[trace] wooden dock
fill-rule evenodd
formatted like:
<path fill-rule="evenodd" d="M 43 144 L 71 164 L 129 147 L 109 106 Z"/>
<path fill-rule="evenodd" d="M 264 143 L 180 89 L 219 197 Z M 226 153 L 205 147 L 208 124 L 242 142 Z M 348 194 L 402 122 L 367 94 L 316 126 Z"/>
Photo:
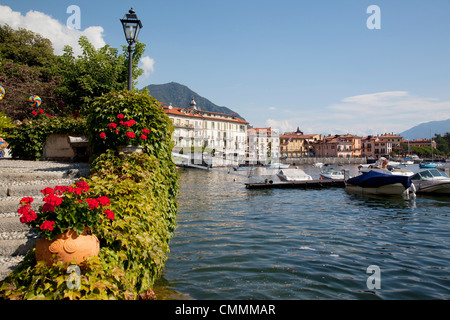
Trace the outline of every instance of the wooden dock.
<path fill-rule="evenodd" d="M 276 188 L 278 189 L 285 188 L 312 189 L 334 187 L 345 187 L 345 183 L 344 180 L 304 180 L 306 181 L 284 182 L 271 182 L 271 181 L 255 183 L 246 183 L 246 189 L 263 189 Z"/>

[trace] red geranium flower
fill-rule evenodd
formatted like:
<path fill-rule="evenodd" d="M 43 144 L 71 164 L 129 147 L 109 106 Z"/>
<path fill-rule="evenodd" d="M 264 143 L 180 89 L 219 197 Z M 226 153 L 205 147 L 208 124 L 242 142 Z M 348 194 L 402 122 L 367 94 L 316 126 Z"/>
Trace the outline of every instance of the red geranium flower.
<path fill-rule="evenodd" d="M 31 113 L 35 116 L 39 115 L 38 114 L 37 112 L 33 110 Z"/>
<path fill-rule="evenodd" d="M 111 123 L 108 125 L 109 129 L 112 129 L 110 130 L 115 129 L 116 129 L 117 125 L 116 123 Z"/>
<path fill-rule="evenodd" d="M 42 190 L 40 191 L 45 195 L 54 194 L 54 190 L 52 188 L 48 187 L 47 187 Z"/>
<path fill-rule="evenodd" d="M 147 135 L 151 132 L 147 129 L 143 129 L 142 132 L 143 134 L 147 134 Z"/>
<path fill-rule="evenodd" d="M 106 138 L 106 134 L 103 132 L 102 131 L 99 135 L 99 136 L 101 139 L 105 139 Z"/>
<path fill-rule="evenodd" d="M 53 206 L 58 206 L 62 203 L 63 199 L 56 196 L 54 194 L 50 194 L 43 199 L 45 203 L 49 204 Z"/>
<path fill-rule="evenodd" d="M 108 209 L 103 212 L 106 214 L 107 218 L 111 219 L 112 221 L 114 218 L 114 212 Z"/>
<path fill-rule="evenodd" d="M 95 199 L 85 199 L 85 200 L 89 205 L 90 210 L 96 209 L 99 205 L 99 202 Z"/>
<path fill-rule="evenodd" d="M 131 138 L 135 138 L 135 133 L 130 131 L 129 130 L 126 134 L 126 137 Z"/>
<path fill-rule="evenodd" d="M 55 211 L 55 206 L 51 204 L 47 203 L 45 203 L 42 208 L 42 212 L 44 213 L 48 211 L 53 212 Z"/>
<path fill-rule="evenodd" d="M 83 189 L 83 191 L 87 192 L 88 191 L 90 187 L 89 187 L 88 183 L 82 180 L 79 181 L 75 183 L 76 186 Z"/>
<path fill-rule="evenodd" d="M 41 110 L 40 108 L 39 113 L 44 114 L 45 112 L 42 108 Z"/>
<path fill-rule="evenodd" d="M 103 206 L 109 206 L 110 204 L 110 200 L 109 198 L 105 196 L 102 196 L 96 199 L 102 207 Z"/>
<path fill-rule="evenodd" d="M 119 119 L 124 119 L 124 115 L 122 114 L 118 114 L 117 117 Z"/>
<path fill-rule="evenodd" d="M 45 221 L 41 224 L 40 229 L 43 230 L 47 230 L 52 231 L 54 228 L 55 222 L 53 221 Z"/>
<path fill-rule="evenodd" d="M 139 137 L 143 140 L 146 140 L 147 138 L 147 136 L 143 134 Z"/>
<path fill-rule="evenodd" d="M 31 197 L 25 197 L 21 199 L 20 202 L 23 206 L 25 204 L 30 204 L 35 200 Z"/>
<path fill-rule="evenodd" d="M 22 217 L 20 217 L 20 222 L 22 223 L 26 223 L 34 221 L 36 218 L 37 220 L 37 216 L 35 212 L 36 211 L 31 210 L 27 210 L 27 211 L 23 213 Z"/>

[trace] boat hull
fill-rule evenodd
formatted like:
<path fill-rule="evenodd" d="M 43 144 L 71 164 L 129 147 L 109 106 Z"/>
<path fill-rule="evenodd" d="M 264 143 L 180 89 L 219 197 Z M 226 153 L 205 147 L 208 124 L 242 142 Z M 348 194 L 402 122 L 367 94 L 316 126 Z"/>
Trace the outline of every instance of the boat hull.
<path fill-rule="evenodd" d="M 401 183 L 393 183 L 395 184 L 390 184 L 378 187 L 364 187 L 348 184 L 346 185 L 345 190 L 345 191 L 349 193 L 360 194 L 369 194 L 392 195 L 403 195 L 406 189 Z"/>
<path fill-rule="evenodd" d="M 434 183 L 432 183 L 424 181 L 418 181 L 420 182 L 413 181 L 414 184 L 418 193 L 425 194 L 450 194 L 450 182 Z"/>

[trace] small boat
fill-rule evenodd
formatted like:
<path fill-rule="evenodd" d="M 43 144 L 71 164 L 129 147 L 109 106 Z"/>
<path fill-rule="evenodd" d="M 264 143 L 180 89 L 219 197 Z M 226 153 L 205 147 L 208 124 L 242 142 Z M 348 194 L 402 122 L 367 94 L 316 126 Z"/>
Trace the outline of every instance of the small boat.
<path fill-rule="evenodd" d="M 268 168 L 283 169 L 289 168 L 290 165 L 288 164 L 275 163 L 271 163 L 271 164 L 264 165 Z"/>
<path fill-rule="evenodd" d="M 253 167 L 254 169 L 254 166 L 242 164 L 238 165 L 240 166 L 233 166 L 233 170 L 236 171 L 247 171 L 252 170 Z"/>
<path fill-rule="evenodd" d="M 378 160 L 378 161 L 372 164 L 364 165 L 360 165 L 358 170 L 362 173 L 364 173 L 372 171 L 376 171 L 389 174 L 395 175 L 406 176 L 410 176 L 414 175 L 414 172 L 396 167 L 390 165 L 386 158 L 382 157 Z"/>
<path fill-rule="evenodd" d="M 450 179 L 447 174 L 437 169 L 429 169 L 417 173 L 411 177 L 411 180 L 415 186 L 417 193 L 436 194 L 450 194 Z"/>
<path fill-rule="evenodd" d="M 415 196 L 415 187 L 412 183 L 410 177 L 401 175 L 395 175 L 388 173 L 381 172 L 374 170 L 362 174 L 353 178 L 347 180 L 345 189 L 347 193 L 366 194 L 397 195 L 401 195 L 407 198 L 411 192 Z"/>
<path fill-rule="evenodd" d="M 419 164 L 419 167 L 422 168 L 435 168 L 439 165 L 438 164 L 430 162 L 423 163 L 423 162 Z"/>
<path fill-rule="evenodd" d="M 344 171 L 332 168 L 331 168 L 325 170 L 320 173 L 320 178 L 323 179 L 344 180 Z"/>
<path fill-rule="evenodd" d="M 278 177 L 281 181 L 288 182 L 298 181 L 313 180 L 311 176 L 305 173 L 302 169 L 294 168 L 290 168 L 286 169 L 281 169 L 277 174 Z"/>

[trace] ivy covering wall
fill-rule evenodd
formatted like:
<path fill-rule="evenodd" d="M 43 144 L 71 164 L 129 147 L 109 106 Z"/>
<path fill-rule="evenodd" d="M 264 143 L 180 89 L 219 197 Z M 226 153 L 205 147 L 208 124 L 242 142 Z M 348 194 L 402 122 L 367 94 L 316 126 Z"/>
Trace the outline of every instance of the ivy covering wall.
<path fill-rule="evenodd" d="M 19 267 L 0 284 L 0 299 L 147 299 L 153 297 L 151 290 L 156 279 L 160 276 L 169 252 L 169 244 L 176 227 L 178 183 L 178 173 L 171 158 L 173 125 L 154 99 L 146 93 L 123 92 L 113 93 L 96 99 L 92 108 L 99 108 L 97 114 L 99 120 L 93 115 L 89 118 L 88 125 L 91 133 L 98 129 L 102 122 L 102 117 L 108 118 L 107 113 L 116 114 L 118 110 L 112 106 L 130 114 L 142 117 L 143 121 L 151 120 L 151 127 L 155 130 L 151 146 L 146 148 L 147 152 L 140 154 L 135 153 L 129 158 L 121 159 L 113 147 L 108 148 L 96 156 L 91 165 L 91 174 L 87 180 L 93 196 L 108 196 L 111 201 L 111 209 L 116 214 L 113 222 L 101 224 L 98 230 L 92 230 L 100 241 L 100 253 L 98 257 L 89 258 L 81 267 L 80 285 L 78 289 L 70 289 L 67 284 L 69 279 L 66 269 L 68 265 L 60 262 L 49 268 L 43 263 L 35 261 L 34 250 L 29 253 Z M 94 139 L 93 144 L 102 142 Z"/>

